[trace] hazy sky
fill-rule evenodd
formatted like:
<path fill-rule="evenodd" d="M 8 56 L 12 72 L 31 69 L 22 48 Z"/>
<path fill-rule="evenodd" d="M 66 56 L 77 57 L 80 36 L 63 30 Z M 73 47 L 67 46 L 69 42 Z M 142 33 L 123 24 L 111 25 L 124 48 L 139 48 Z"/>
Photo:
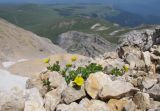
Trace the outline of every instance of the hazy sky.
<path fill-rule="evenodd" d="M 69 2 L 79 2 L 83 3 L 84 1 L 84 3 L 88 2 L 92 2 L 96 3 L 94 2 L 100 3 L 105 2 L 120 3 L 142 3 L 151 2 L 160 1 L 158 0 L 0 0 L 0 2 L 11 2 L 9 3 L 14 2 L 38 2 L 36 3 L 41 2 L 45 3 L 50 2 L 54 2 L 52 3 L 59 2 L 66 2 L 64 3 Z"/>
<path fill-rule="evenodd" d="M 114 5 L 117 7 L 120 7 L 122 9 L 133 12 L 142 14 L 155 15 L 159 15 L 160 17 L 159 11 L 160 13 L 160 0 L 0 0 L 0 3 L 70 3 L 68 4 L 73 3 L 101 3 L 105 4 Z"/>

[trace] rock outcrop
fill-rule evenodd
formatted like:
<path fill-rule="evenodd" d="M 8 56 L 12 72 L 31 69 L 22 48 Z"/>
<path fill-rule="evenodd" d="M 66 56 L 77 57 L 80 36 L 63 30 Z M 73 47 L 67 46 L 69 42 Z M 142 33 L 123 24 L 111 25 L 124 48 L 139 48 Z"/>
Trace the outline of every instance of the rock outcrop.
<path fill-rule="evenodd" d="M 65 49 L 70 53 L 76 53 L 87 56 L 92 57 L 98 56 L 105 53 L 106 52 L 110 51 L 115 50 L 115 45 L 111 43 L 103 38 L 97 35 L 89 34 L 84 33 L 76 31 L 71 31 L 64 33 L 59 36 L 59 38 L 58 42 L 59 46 L 60 46 Z"/>

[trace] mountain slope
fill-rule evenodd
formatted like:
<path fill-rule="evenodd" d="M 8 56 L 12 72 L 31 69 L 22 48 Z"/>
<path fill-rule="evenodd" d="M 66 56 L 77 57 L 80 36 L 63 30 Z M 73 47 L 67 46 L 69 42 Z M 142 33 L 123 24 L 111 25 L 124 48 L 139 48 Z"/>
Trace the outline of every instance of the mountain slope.
<path fill-rule="evenodd" d="M 37 35 L 16 26 L 2 19 L 0 19 L 0 56 L 0 61 L 11 61 L 21 59 L 25 59 L 37 57 L 42 57 L 57 53 L 64 53 L 65 51 L 59 47 L 53 44 L 52 43 L 49 39 L 44 38 L 37 36 Z"/>

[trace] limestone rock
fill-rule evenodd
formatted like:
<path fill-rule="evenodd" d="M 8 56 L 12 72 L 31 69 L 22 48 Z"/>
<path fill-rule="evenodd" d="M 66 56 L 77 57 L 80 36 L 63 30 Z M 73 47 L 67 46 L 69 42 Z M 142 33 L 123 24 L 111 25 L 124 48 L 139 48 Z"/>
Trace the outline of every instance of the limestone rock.
<path fill-rule="evenodd" d="M 91 100 L 89 104 L 87 104 L 89 105 L 85 107 L 89 110 L 87 111 L 111 111 L 111 110 L 107 104 L 99 100 Z"/>
<path fill-rule="evenodd" d="M 89 111 L 87 109 L 80 105 L 74 102 L 68 105 L 64 104 L 59 104 L 56 109 L 56 111 Z"/>
<path fill-rule="evenodd" d="M 31 89 L 26 90 L 26 93 L 25 98 L 26 96 L 25 101 L 25 106 L 24 111 L 46 111 L 43 106 L 44 104 L 43 99 L 40 94 L 38 90 L 39 89 L 33 88 Z"/>
<path fill-rule="evenodd" d="M 140 109 L 145 110 L 149 109 L 151 105 L 150 98 L 149 94 L 140 92 L 137 93 L 137 95 L 136 93 L 133 99 L 133 100 L 137 106 L 139 110 Z"/>
<path fill-rule="evenodd" d="M 24 94 L 24 91 L 19 89 L 13 88 L 15 89 L 11 89 L 13 90 L 2 92 L 4 91 L 0 91 L 0 111 L 22 111 L 24 110 L 25 98 L 23 94 Z"/>
<path fill-rule="evenodd" d="M 64 78 L 65 77 L 61 77 L 63 76 L 57 72 L 50 72 L 48 73 L 49 77 L 50 84 L 52 88 L 57 89 L 57 87 L 60 91 L 60 93 L 64 91 L 63 90 L 67 87 L 67 84 Z"/>
<path fill-rule="evenodd" d="M 160 102 L 158 101 L 151 100 L 151 108 L 147 111 L 159 111 L 160 109 Z"/>
<path fill-rule="evenodd" d="M 149 51 L 145 51 L 147 52 L 142 52 L 142 54 L 145 64 L 147 67 L 148 68 L 150 68 L 151 64 L 151 59 Z"/>
<path fill-rule="evenodd" d="M 114 59 L 118 58 L 118 54 L 115 52 L 108 52 L 104 54 L 103 53 L 103 57 L 104 61 L 106 59 Z"/>
<path fill-rule="evenodd" d="M 115 81 L 108 82 L 108 83 L 103 86 L 103 88 L 101 92 L 99 94 L 100 98 L 103 99 L 104 99 L 119 98 L 130 95 L 132 95 L 137 91 L 139 90 L 135 88 L 134 88 L 132 84 L 128 82 L 117 80 Z"/>
<path fill-rule="evenodd" d="M 145 77 L 142 82 L 143 87 L 147 89 L 151 88 L 153 85 L 157 83 L 157 79 L 153 79 L 148 77 Z"/>
<path fill-rule="evenodd" d="M 49 92 L 45 95 L 45 107 L 46 111 L 54 111 L 57 105 L 60 103 L 61 99 L 61 90 L 57 89 L 55 89 Z"/>
<path fill-rule="evenodd" d="M 72 87 L 69 86 L 63 91 L 62 96 L 62 100 L 66 103 L 68 104 L 75 101 L 80 99 L 86 96 L 85 89 L 84 91 L 84 86 L 80 86 L 82 87 L 80 89 L 76 89 Z"/>
<path fill-rule="evenodd" d="M 156 100 L 160 101 L 160 84 L 157 84 L 155 85 L 150 89 L 146 92 L 149 93 L 149 94 L 152 99 L 153 97 L 155 101 Z"/>
<path fill-rule="evenodd" d="M 128 63 L 129 64 L 131 69 L 134 69 L 136 67 L 144 67 L 142 61 L 135 55 L 136 54 L 130 53 L 126 56 L 125 60 L 127 64 Z M 140 61 L 141 61 L 141 62 L 140 63 Z"/>
<path fill-rule="evenodd" d="M 151 30 L 147 29 L 149 30 L 143 29 L 145 30 L 138 30 L 140 31 L 135 30 L 128 33 L 124 35 L 123 36 L 124 40 L 123 38 L 123 41 L 120 46 L 126 46 L 135 47 L 135 46 L 139 48 L 140 50 L 144 50 L 145 51 L 150 49 L 154 43 L 153 39 L 152 38 L 154 31 L 155 30 Z"/>
<path fill-rule="evenodd" d="M 109 76 L 101 72 L 96 72 L 98 73 L 91 74 L 88 79 L 87 79 L 85 84 L 85 88 L 87 92 L 91 97 L 95 99 L 95 97 L 96 99 L 98 95 L 102 89 L 104 85 L 108 83 L 109 82 L 111 82 L 111 80 Z"/>
<path fill-rule="evenodd" d="M 128 100 L 127 98 L 123 98 L 119 100 L 114 99 L 110 99 L 108 103 L 109 107 L 113 110 L 111 111 L 125 111 L 123 110 L 128 111 L 135 111 L 136 107 L 136 106 L 132 100 Z"/>

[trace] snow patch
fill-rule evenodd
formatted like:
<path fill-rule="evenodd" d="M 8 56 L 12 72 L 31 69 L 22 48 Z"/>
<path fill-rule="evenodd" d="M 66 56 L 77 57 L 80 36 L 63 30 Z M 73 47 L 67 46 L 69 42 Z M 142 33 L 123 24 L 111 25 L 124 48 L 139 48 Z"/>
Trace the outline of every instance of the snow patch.
<path fill-rule="evenodd" d="M 3 62 L 2 64 L 4 68 L 8 68 L 15 64 L 19 62 L 27 61 L 27 59 L 21 59 L 17 61 L 11 61 Z"/>

